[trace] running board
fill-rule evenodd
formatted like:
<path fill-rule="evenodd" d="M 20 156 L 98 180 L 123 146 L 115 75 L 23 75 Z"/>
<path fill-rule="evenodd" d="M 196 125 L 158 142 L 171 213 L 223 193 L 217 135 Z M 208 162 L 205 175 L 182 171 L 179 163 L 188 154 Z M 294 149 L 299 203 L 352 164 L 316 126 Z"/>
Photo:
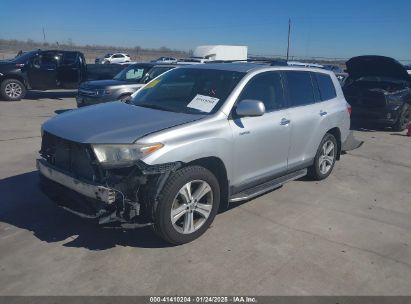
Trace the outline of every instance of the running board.
<path fill-rule="evenodd" d="M 256 186 L 245 190 L 232 196 L 229 200 L 229 202 L 236 202 L 250 199 L 280 187 L 284 184 L 290 181 L 295 180 L 304 176 L 307 174 L 307 169 L 301 169 L 303 170 L 296 171 L 277 178 Z"/>

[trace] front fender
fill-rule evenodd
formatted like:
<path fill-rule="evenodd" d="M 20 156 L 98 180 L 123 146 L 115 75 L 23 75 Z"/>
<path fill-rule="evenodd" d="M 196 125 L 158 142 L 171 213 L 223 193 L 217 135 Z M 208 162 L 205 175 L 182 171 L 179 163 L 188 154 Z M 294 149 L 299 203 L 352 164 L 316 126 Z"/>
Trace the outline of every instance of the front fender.
<path fill-rule="evenodd" d="M 200 139 L 182 143 L 177 145 L 165 145 L 163 149 L 159 150 L 160 153 L 155 153 L 142 160 L 149 165 L 156 165 L 165 163 L 176 162 L 188 163 L 202 158 L 211 157 L 220 158 L 225 165 L 229 173 L 231 166 L 231 141 L 223 138 L 203 138 L 205 139 Z"/>
<path fill-rule="evenodd" d="M 226 116 L 222 114 L 222 117 L 213 118 L 201 120 L 190 123 L 157 133 L 138 140 L 138 142 L 147 143 L 161 142 L 165 146 L 142 160 L 147 164 L 152 165 L 174 162 L 188 163 L 202 158 L 211 157 L 220 158 L 226 167 L 228 178 L 230 178 L 232 166 L 231 162 L 232 156 L 232 133 L 227 120 Z"/>

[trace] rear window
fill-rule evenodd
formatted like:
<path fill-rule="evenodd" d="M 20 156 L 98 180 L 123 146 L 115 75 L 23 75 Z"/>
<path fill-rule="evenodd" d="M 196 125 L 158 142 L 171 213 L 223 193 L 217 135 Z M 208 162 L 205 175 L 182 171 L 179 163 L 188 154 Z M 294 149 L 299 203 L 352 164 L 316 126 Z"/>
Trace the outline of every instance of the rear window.
<path fill-rule="evenodd" d="M 320 97 L 322 101 L 324 101 L 332 99 L 336 97 L 336 93 L 334 85 L 330 76 L 326 74 L 318 73 L 314 73 L 317 81 L 320 93 Z"/>
<path fill-rule="evenodd" d="M 310 104 L 315 103 L 314 93 L 313 88 L 311 77 L 309 72 L 299 71 L 288 71 L 284 72 L 287 81 L 286 86 L 287 88 L 290 105 L 292 107 L 306 105 Z"/>

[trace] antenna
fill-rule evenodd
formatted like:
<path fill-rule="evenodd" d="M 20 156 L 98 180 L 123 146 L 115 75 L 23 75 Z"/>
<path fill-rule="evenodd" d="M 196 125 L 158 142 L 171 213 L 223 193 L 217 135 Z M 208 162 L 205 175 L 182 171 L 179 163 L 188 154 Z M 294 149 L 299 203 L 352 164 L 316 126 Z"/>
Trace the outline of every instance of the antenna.
<path fill-rule="evenodd" d="M 291 18 L 289 18 L 288 27 L 288 37 L 287 52 L 287 61 L 289 60 L 289 56 L 290 44 L 291 26 Z"/>

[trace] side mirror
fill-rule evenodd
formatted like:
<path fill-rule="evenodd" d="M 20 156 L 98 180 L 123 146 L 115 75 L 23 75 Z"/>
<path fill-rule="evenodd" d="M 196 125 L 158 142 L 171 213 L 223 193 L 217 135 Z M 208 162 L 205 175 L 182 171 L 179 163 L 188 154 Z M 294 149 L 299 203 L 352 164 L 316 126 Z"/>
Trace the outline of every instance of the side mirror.
<path fill-rule="evenodd" d="M 246 99 L 245 100 L 241 100 L 237 105 L 235 111 L 238 116 L 244 117 L 248 116 L 252 117 L 261 116 L 265 113 L 265 107 L 262 101 Z"/>

